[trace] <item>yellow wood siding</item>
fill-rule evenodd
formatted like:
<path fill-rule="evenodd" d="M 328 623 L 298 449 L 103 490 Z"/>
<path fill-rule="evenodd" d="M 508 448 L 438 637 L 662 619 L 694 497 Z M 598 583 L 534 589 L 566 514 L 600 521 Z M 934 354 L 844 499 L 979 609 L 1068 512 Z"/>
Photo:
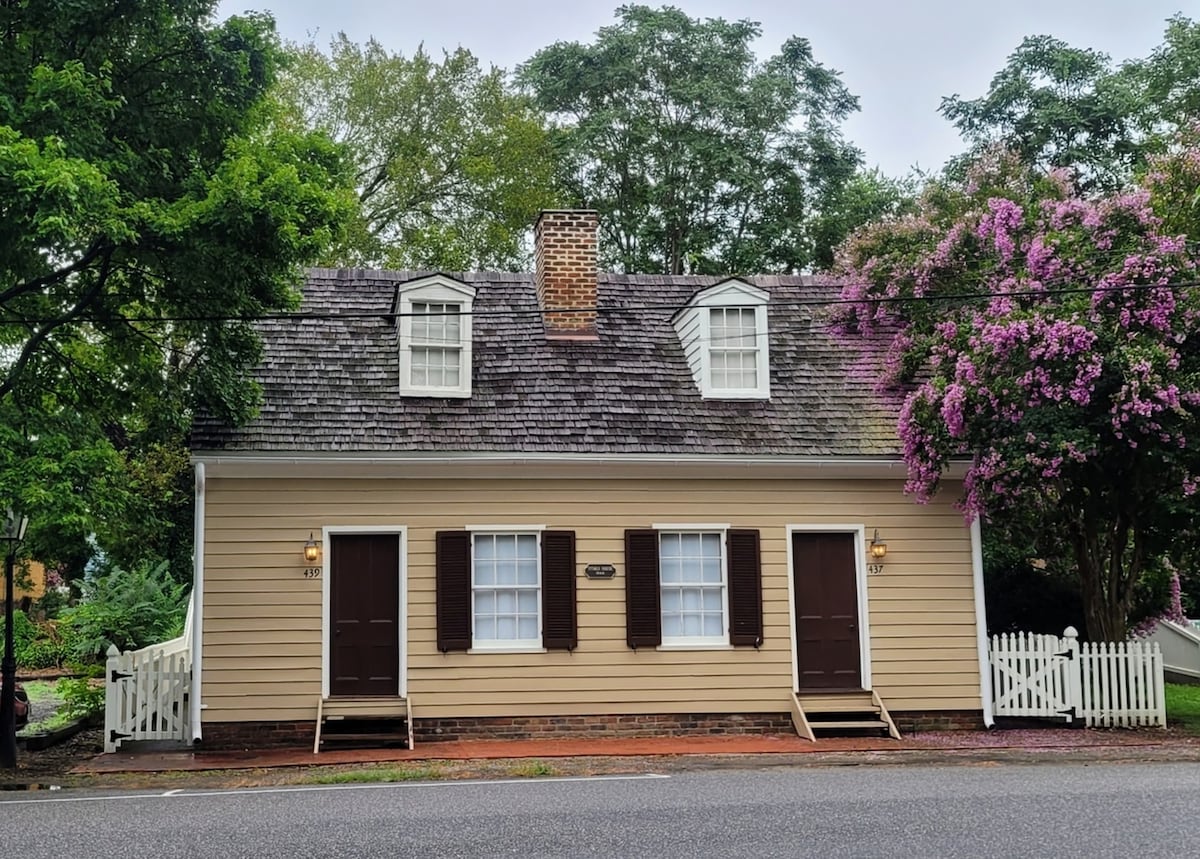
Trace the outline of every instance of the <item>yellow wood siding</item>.
<path fill-rule="evenodd" d="M 881 574 L 867 577 L 873 684 L 891 711 L 981 708 L 969 531 L 948 499 L 920 507 L 902 495 L 899 481 L 737 480 L 285 480 L 210 478 L 206 490 L 202 700 L 208 722 L 313 719 L 321 689 L 322 580 L 303 578 L 302 544 L 325 526 L 407 526 L 407 688 L 420 718 L 644 713 L 789 711 L 793 685 L 787 555 L 787 525 L 862 524 L 869 535 L 878 528 L 889 549 Z M 571 653 L 439 653 L 435 645 L 434 532 L 492 523 L 538 525 L 577 532 L 578 649 Z M 632 651 L 625 642 L 624 531 L 656 523 L 720 523 L 761 530 L 765 643 L 761 649 Z M 613 580 L 587 580 L 581 567 L 594 563 L 614 564 L 619 572 Z"/>

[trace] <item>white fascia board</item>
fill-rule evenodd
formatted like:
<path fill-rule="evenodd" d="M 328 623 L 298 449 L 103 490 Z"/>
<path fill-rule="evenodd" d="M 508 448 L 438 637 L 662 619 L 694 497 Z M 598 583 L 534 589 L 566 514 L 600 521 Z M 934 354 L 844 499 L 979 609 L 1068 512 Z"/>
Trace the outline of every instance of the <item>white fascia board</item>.
<path fill-rule="evenodd" d="M 310 477 L 315 478 L 426 478 L 461 477 L 509 479 L 517 478 L 716 479 L 868 479 L 904 480 L 908 473 L 901 459 L 881 457 L 807 457 L 680 454 L 580 454 L 481 452 L 425 453 L 306 453 L 300 452 L 254 453 L 195 451 L 192 460 L 206 465 L 210 478 Z M 967 464 L 953 464 L 944 476 L 948 480 L 960 480 Z"/>

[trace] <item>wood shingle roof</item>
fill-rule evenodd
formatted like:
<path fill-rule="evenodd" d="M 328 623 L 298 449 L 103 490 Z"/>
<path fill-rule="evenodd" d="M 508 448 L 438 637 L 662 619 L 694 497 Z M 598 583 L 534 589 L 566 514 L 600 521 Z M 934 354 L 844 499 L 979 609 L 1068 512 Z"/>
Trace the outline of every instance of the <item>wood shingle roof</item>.
<path fill-rule="evenodd" d="M 879 358 L 830 332 L 824 308 L 803 304 L 832 297 L 836 291 L 811 278 L 777 276 L 744 278 L 769 293 L 771 396 L 769 400 L 702 400 L 670 319 L 698 289 L 720 282 L 718 278 L 600 274 L 596 343 L 546 340 L 531 274 L 480 274 L 452 275 L 475 288 L 472 393 L 469 399 L 401 397 L 398 392 L 398 342 L 391 311 L 396 285 L 425 273 L 314 269 L 305 285 L 301 313 L 336 315 L 263 321 L 264 360 L 254 374 L 264 393 L 260 415 L 237 429 L 200 415 L 193 430 L 192 447 L 196 451 L 281 452 L 470 452 L 648 454 L 726 454 L 843 457 L 897 457 L 896 408 L 875 394 Z"/>

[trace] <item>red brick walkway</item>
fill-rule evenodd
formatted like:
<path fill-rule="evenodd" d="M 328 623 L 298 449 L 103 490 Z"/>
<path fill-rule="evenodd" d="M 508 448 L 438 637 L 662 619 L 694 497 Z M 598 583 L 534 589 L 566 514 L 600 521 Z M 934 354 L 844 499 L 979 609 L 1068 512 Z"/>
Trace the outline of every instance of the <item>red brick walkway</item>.
<path fill-rule="evenodd" d="M 549 740 L 483 740 L 422 743 L 414 749 L 370 749 L 332 750 L 313 755 L 311 748 L 231 751 L 122 751 L 97 757 L 72 769 L 76 773 L 194 771 L 416 761 L 706 755 L 801 755 L 842 753 L 986 751 L 990 749 L 1029 750 L 1079 750 L 1137 746 L 1156 747 L 1166 743 L 1200 748 L 1200 738 L 1185 738 L 1158 731 L 1052 729 L 965 731 L 908 735 L 900 741 L 878 738 L 833 738 L 810 742 L 793 735 L 736 735 L 642 738 L 592 738 Z"/>

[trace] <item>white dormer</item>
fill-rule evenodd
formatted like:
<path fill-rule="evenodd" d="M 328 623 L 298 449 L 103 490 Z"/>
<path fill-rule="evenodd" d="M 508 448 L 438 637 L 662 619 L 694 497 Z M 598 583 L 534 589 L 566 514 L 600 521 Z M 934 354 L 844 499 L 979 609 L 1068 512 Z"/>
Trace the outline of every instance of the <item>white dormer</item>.
<path fill-rule="evenodd" d="M 473 287 L 449 277 L 438 274 L 403 283 L 398 287 L 395 305 L 399 346 L 399 392 L 402 396 L 425 397 L 470 397 L 471 391 L 472 306 L 476 291 Z"/>
<path fill-rule="evenodd" d="M 674 318 L 674 325 L 702 397 L 710 399 L 766 399 L 770 397 L 767 308 L 769 297 L 767 292 L 738 279 L 730 279 L 698 292 Z"/>

